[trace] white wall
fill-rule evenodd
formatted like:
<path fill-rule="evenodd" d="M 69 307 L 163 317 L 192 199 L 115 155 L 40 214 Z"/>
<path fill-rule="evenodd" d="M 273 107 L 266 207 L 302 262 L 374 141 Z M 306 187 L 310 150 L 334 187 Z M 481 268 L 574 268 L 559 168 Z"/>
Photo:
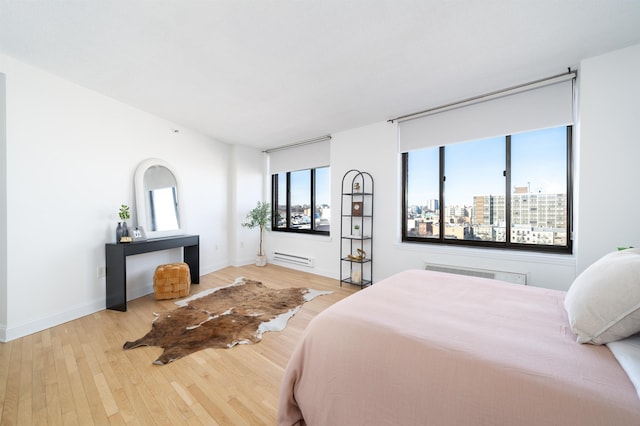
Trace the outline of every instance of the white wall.
<path fill-rule="evenodd" d="M 6 161 L 0 162 L 7 177 L 6 192 L 6 239 L 0 226 L 0 235 L 6 243 L 6 283 L 0 281 L 5 294 L 0 311 L 0 340 L 9 340 L 105 308 L 105 279 L 97 277 L 98 268 L 104 266 L 104 242 L 114 242 L 118 208 L 123 203 L 135 208 L 133 177 L 136 166 L 144 159 L 154 157 L 166 160 L 174 167 L 181 186 L 180 203 L 185 232 L 200 235 L 200 261 L 202 274 L 229 264 L 227 224 L 227 165 L 229 146 L 184 129 L 177 133 L 170 130 L 178 126 L 4 56 L 0 56 L 0 72 L 6 75 Z M 128 257 L 128 299 L 152 292 L 152 273 L 158 263 L 180 260 L 180 249 Z M 129 224 L 136 224 L 134 215 Z"/>
<path fill-rule="evenodd" d="M 7 222 L 6 218 L 7 206 L 6 202 L 7 198 L 6 151 L 6 119 L 5 96 L 5 75 L 0 72 L 0 340 L 6 332 L 7 314 Z"/>
<path fill-rule="evenodd" d="M 265 154 L 255 149 L 239 145 L 235 145 L 230 148 L 231 152 L 229 172 L 229 183 L 230 193 L 228 230 L 229 238 L 229 248 L 231 264 L 236 266 L 254 263 L 257 255 L 259 243 L 259 228 L 249 229 L 241 226 L 245 219 L 248 212 L 255 207 L 258 201 L 268 200 L 264 193 L 265 169 Z"/>
<path fill-rule="evenodd" d="M 580 67 L 580 107 L 579 111 L 580 135 L 579 160 L 580 158 L 577 235 L 578 273 L 603 255 L 619 246 L 631 246 L 640 247 L 640 228 L 635 217 L 640 210 L 640 191 L 638 187 L 640 180 L 640 44 L 582 61 Z"/>

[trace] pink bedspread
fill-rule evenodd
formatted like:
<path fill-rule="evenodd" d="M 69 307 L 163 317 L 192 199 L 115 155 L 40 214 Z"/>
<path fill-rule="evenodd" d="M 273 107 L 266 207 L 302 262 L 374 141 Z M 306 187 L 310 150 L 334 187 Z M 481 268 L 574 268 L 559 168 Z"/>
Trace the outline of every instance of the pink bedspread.
<path fill-rule="evenodd" d="M 606 346 L 579 345 L 571 332 L 563 306 L 564 292 L 428 271 L 412 270 L 390 277 L 337 303 L 317 316 L 311 323 L 289 362 L 282 383 L 278 421 L 282 425 L 640 425 L 640 401 L 631 382 Z"/>

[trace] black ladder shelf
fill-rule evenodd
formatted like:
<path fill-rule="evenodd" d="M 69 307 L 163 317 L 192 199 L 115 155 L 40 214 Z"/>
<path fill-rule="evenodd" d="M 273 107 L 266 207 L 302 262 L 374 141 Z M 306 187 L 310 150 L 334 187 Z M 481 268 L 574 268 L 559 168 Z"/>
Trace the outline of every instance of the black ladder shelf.
<path fill-rule="evenodd" d="M 344 283 L 365 287 L 373 284 L 372 270 L 373 214 L 373 206 L 374 184 L 372 176 L 366 172 L 353 169 L 346 172 L 342 180 L 341 208 L 340 279 L 340 286 Z"/>

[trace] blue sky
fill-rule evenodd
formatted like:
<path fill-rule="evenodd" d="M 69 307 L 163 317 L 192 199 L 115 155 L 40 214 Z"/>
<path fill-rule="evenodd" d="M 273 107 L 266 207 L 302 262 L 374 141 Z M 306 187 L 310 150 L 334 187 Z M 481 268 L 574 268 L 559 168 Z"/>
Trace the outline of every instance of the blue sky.
<path fill-rule="evenodd" d="M 504 137 L 446 146 L 445 156 L 445 205 L 454 205 L 459 204 L 472 205 L 474 195 L 503 194 L 505 185 L 503 174 L 505 159 Z M 531 192 L 554 193 L 564 193 L 566 186 L 566 127 L 559 127 L 521 134 L 512 136 L 512 189 L 516 186 L 530 186 Z M 409 205 L 424 205 L 428 199 L 438 199 L 438 148 L 432 148 L 411 152 L 409 167 L 410 174 L 409 195 Z"/>
<path fill-rule="evenodd" d="M 307 169 L 307 171 L 296 172 L 292 172 L 291 185 L 292 200 L 291 201 L 292 205 L 301 205 L 308 204 L 310 199 L 310 190 L 309 192 L 310 183 L 308 178 L 309 174 Z M 316 168 L 316 200 L 317 204 L 331 204 L 330 191 L 330 167 Z"/>

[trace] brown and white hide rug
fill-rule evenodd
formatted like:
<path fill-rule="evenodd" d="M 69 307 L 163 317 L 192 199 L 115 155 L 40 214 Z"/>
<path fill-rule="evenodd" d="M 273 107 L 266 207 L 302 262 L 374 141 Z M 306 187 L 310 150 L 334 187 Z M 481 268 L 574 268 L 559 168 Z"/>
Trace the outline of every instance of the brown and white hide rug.
<path fill-rule="evenodd" d="M 259 282 L 238 277 L 234 283 L 227 286 L 208 290 L 177 302 L 180 307 L 170 311 L 155 314 L 151 330 L 144 337 L 132 342 L 126 342 L 123 347 L 125 350 L 143 346 L 159 346 L 165 350 L 153 364 L 163 365 L 205 348 L 230 348 L 238 344 L 258 343 L 262 339 L 263 333 L 270 331 L 282 331 L 286 326 L 288 321 L 301 307 L 304 302 L 312 300 L 317 296 L 333 293 L 329 291 L 320 291 L 304 288 L 271 289 Z"/>

